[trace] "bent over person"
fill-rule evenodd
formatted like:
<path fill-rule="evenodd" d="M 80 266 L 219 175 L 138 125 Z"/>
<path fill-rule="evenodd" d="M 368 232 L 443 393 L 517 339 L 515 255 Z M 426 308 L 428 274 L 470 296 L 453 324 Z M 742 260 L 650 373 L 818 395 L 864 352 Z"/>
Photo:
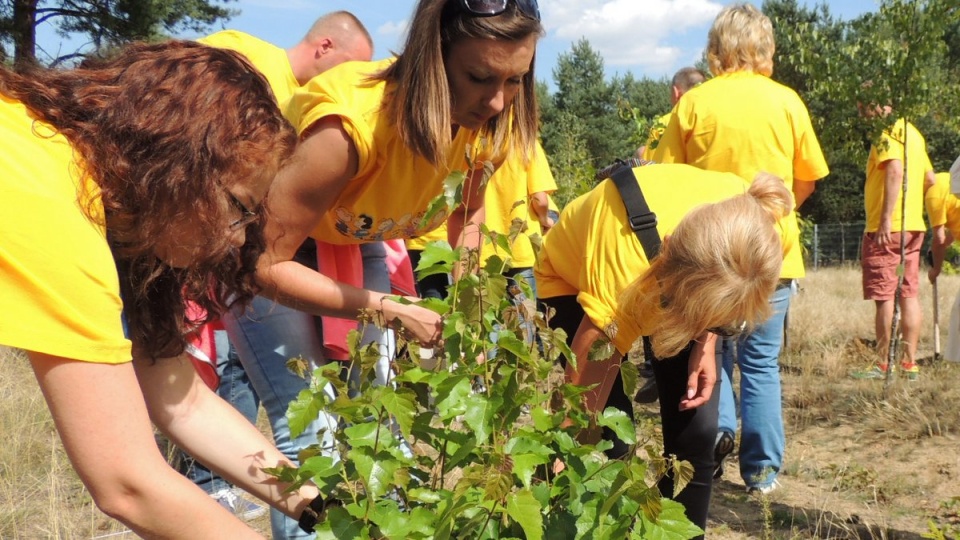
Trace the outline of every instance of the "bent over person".
<path fill-rule="evenodd" d="M 108 59 L 85 62 L 82 67 L 66 71 L 38 70 L 22 76 L 0 67 L 0 231 L 0 344 L 25 350 L 70 460 L 98 507 L 145 538 L 259 538 L 255 532 L 167 464 L 155 441 L 151 420 L 171 440 L 236 485 L 307 525 L 316 522 L 317 489 L 309 484 L 294 490 L 262 470 L 291 464 L 260 432 L 204 384 L 184 354 L 189 333 L 207 320 L 189 321 L 184 307 L 192 301 L 212 320 L 234 303 L 248 302 L 254 295 L 253 272 L 262 249 L 261 211 L 273 178 L 296 146 L 296 133 L 282 117 L 265 79 L 239 54 L 188 42 L 130 45 Z"/>
<path fill-rule="evenodd" d="M 769 299 L 778 283 L 783 249 L 778 221 L 791 210 L 793 199 L 781 180 L 770 175 L 759 175 L 752 185 L 734 174 L 705 171 L 688 165 L 652 165 L 633 168 L 633 175 L 657 221 L 656 230 L 663 242 L 658 255 L 650 260 L 628 222 L 626 209 L 614 181 L 608 180 L 566 206 L 558 222 L 545 237 L 536 272 L 540 300 L 556 311 L 549 319 L 552 326 L 565 329 L 576 358 L 581 359 L 576 368 L 567 367 L 567 377 L 576 384 L 597 386 L 585 394 L 587 410 L 600 412 L 618 381 L 620 362 L 641 335 L 650 338 L 659 395 L 665 454 L 693 463 L 694 478 L 675 498 L 686 507 L 687 518 L 705 528 L 713 477 L 713 446 L 717 431 L 718 395 L 714 390 L 717 375 L 716 334 L 727 335 L 752 328 L 770 315 Z M 610 340 L 617 350 L 607 361 L 585 361 L 588 352 L 597 340 Z M 673 495 L 673 479 L 667 475 L 658 486 L 665 497 Z"/>

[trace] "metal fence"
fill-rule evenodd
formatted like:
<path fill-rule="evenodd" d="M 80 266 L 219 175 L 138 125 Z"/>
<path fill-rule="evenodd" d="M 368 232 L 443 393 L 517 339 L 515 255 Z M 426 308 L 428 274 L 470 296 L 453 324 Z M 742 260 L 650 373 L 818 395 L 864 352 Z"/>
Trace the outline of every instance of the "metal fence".
<path fill-rule="evenodd" d="M 815 224 L 811 226 L 812 230 L 802 234 L 802 241 L 805 246 L 805 263 L 808 269 L 815 270 L 823 266 L 835 266 L 844 264 L 859 263 L 864 235 L 865 222 Z M 929 246 L 931 235 L 927 233 L 920 253 L 924 253 Z"/>

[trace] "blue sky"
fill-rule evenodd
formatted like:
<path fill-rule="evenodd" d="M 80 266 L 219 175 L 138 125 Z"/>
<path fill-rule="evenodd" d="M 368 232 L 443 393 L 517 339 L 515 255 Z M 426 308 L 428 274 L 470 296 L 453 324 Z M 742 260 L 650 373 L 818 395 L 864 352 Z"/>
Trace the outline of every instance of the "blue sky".
<path fill-rule="evenodd" d="M 637 78 L 645 76 L 656 78 L 671 76 L 678 68 L 694 63 L 701 55 L 710 24 L 717 13 L 727 2 L 714 0 L 541 0 L 540 10 L 547 33 L 538 46 L 536 76 L 552 85 L 552 71 L 559 54 L 570 51 L 573 43 L 585 37 L 602 56 L 608 76 L 630 72 Z M 298 42 L 315 18 L 326 12 L 343 9 L 353 12 L 364 22 L 375 41 L 374 58 L 382 58 L 399 49 L 415 0 L 239 0 L 228 5 L 242 12 L 223 26 L 250 33 L 284 48 Z M 878 8 L 876 0 L 828 0 L 827 4 L 835 16 L 845 20 Z M 49 29 L 40 29 L 37 42 L 46 49 L 56 50 L 60 39 Z M 800 0 L 802 4 L 812 5 L 822 2 L 815 0 Z M 64 44 L 62 50 L 71 50 L 72 44 Z M 184 34 L 185 39 L 199 36 Z"/>

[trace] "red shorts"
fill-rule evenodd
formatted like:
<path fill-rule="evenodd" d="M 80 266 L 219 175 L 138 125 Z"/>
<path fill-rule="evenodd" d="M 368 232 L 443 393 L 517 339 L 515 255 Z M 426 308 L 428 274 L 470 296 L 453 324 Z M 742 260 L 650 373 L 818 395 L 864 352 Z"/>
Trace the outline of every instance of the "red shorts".
<path fill-rule="evenodd" d="M 875 233 L 866 233 L 863 238 L 861 258 L 863 295 L 865 300 L 894 300 L 898 278 L 896 270 L 900 262 L 900 233 L 892 233 L 890 243 L 879 247 L 875 241 Z M 913 298 L 918 296 L 919 288 L 919 254 L 924 236 L 924 232 L 908 231 L 906 235 L 905 252 L 905 270 L 901 298 Z"/>

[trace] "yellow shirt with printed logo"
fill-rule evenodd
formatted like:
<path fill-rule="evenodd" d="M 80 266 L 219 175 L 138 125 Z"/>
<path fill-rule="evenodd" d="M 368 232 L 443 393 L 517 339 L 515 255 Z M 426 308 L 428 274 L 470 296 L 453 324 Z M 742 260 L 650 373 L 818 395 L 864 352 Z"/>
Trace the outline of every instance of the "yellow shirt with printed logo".
<path fill-rule="evenodd" d="M 738 71 L 717 76 L 688 91 L 680 99 L 653 156 L 655 161 L 663 163 L 687 163 L 706 170 L 733 173 L 751 181 L 758 172 L 767 172 L 782 178 L 792 192 L 794 180 L 817 181 L 830 172 L 813 129 L 806 106 L 794 91 L 760 74 L 749 71 Z M 799 278 L 805 276 L 799 240 L 799 230 L 795 215 L 792 211 L 783 222 L 793 240 L 790 245 L 796 246 L 785 254 L 781 278 Z"/>
<path fill-rule="evenodd" d="M 21 103 L 0 94 L 0 137 L 3 147 L 0 157 L 0 261 L 0 344 L 51 355 L 96 363 L 123 363 L 131 360 L 131 344 L 124 336 L 121 320 L 122 305 L 116 266 L 106 239 L 98 188 L 83 172 L 70 143 L 50 126 L 35 119 Z"/>
<path fill-rule="evenodd" d="M 477 132 L 460 127 L 446 153 L 443 162 L 437 167 L 416 154 L 403 143 L 395 126 L 382 109 L 387 83 L 371 80 L 371 76 L 385 69 L 393 59 L 374 62 L 345 62 L 319 75 L 295 92 L 285 108 L 284 114 L 301 135 L 319 120 L 332 116 L 340 117 L 344 129 L 355 145 L 359 160 L 357 172 L 311 234 L 313 238 L 334 244 L 351 244 L 392 239 L 403 239 L 421 235 L 440 226 L 446 220 L 447 212 L 441 211 L 426 222 L 425 213 L 431 200 L 442 192 L 443 182 L 451 172 L 468 172 L 467 151 L 474 154 L 474 163 L 478 166 L 491 156 L 478 150 Z"/>
<path fill-rule="evenodd" d="M 650 265 L 640 242 L 627 222 L 626 210 L 620 194 L 612 180 L 608 179 L 564 208 L 559 221 L 545 237 L 535 272 L 539 298 L 575 295 L 586 314 L 597 327 L 604 330 L 621 353 L 627 353 L 637 338 L 651 333 L 657 323 L 652 317 L 639 320 L 621 317 L 618 308 L 618 297 L 627 286 L 644 275 Z M 696 207 L 742 194 L 749 188 L 749 183 L 735 174 L 706 171 L 689 165 L 671 164 L 654 164 L 633 169 L 646 201 L 657 217 L 657 229 L 661 238 L 671 234 L 683 217 Z M 783 230 L 778 228 L 782 241 L 789 242 Z"/>
<path fill-rule="evenodd" d="M 899 118 L 892 128 L 883 132 L 880 141 L 872 146 L 867 163 L 864 196 L 866 216 L 866 232 L 876 232 L 879 228 L 881 220 L 885 187 L 886 170 L 883 164 L 890 160 L 905 160 L 908 168 L 905 172 L 907 183 L 906 218 L 903 227 L 908 231 L 926 231 L 922 215 L 924 203 L 923 184 L 926 172 L 934 170 L 927 154 L 925 140 L 918 130 L 911 124 Z M 903 199 L 902 190 L 897 193 L 891 220 L 891 232 L 901 232 L 901 207 Z"/>

